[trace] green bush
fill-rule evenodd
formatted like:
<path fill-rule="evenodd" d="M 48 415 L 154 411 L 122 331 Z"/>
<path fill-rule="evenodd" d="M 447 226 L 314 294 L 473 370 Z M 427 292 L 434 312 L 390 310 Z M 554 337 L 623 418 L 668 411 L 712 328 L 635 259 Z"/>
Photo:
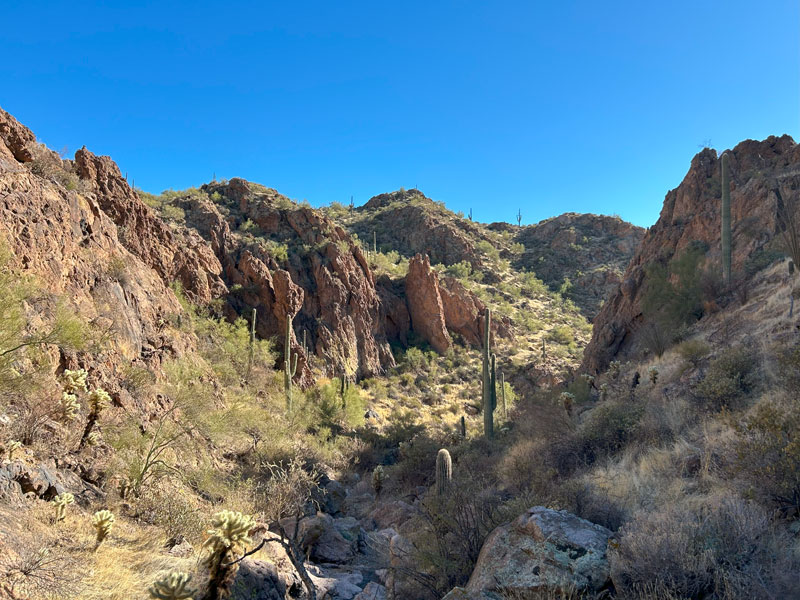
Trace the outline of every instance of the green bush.
<path fill-rule="evenodd" d="M 462 262 L 455 263 L 446 267 L 445 272 L 449 275 L 456 278 L 461 279 L 468 279 L 472 271 L 472 265 L 467 261 L 460 261 Z"/>
<path fill-rule="evenodd" d="M 733 347 L 724 351 L 710 363 L 705 377 L 694 389 L 695 393 L 702 399 L 706 400 L 712 409 L 718 409 L 729 404 L 752 390 L 756 382 L 756 370 L 755 357 L 752 351 L 744 347 Z"/>
<path fill-rule="evenodd" d="M 566 325 L 559 325 L 550 330 L 547 335 L 547 340 L 565 346 L 572 344 L 575 340 L 572 329 Z"/>
<path fill-rule="evenodd" d="M 760 403 L 736 428 L 737 438 L 735 444 L 737 473 L 747 486 L 746 492 L 774 505 L 785 518 L 800 519 L 800 406 L 795 398 L 785 403 L 771 400 Z"/>
<path fill-rule="evenodd" d="M 692 340 L 687 340 L 678 345 L 677 350 L 678 354 L 688 363 L 694 367 L 697 368 L 702 360 L 710 353 L 710 346 L 702 340 L 698 339 L 690 339 Z"/>

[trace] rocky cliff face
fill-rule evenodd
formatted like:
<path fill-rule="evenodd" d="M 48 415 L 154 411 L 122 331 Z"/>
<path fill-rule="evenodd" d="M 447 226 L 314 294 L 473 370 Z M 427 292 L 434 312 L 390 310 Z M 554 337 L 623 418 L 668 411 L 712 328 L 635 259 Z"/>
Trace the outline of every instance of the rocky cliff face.
<path fill-rule="evenodd" d="M 382 318 L 381 298 L 362 252 L 347 233 L 319 212 L 309 207 L 298 206 L 273 190 L 237 178 L 225 184 L 213 183 L 202 187 L 203 193 L 176 200 L 186 215 L 186 222 L 208 242 L 223 266 L 223 277 L 233 292 L 226 298 L 232 314 L 245 314 L 254 306 L 258 312 L 258 331 L 264 338 L 284 333 L 287 315 L 292 316 L 295 340 L 301 340 L 305 331 L 309 353 L 321 359 L 321 367 L 331 375 L 371 376 L 394 364 Z M 310 375 L 300 345 L 295 345 L 300 357 L 298 373 L 303 373 L 303 383 Z"/>
<path fill-rule="evenodd" d="M 469 262 L 474 269 L 482 269 L 483 263 L 476 244 L 487 239 L 478 225 L 456 215 L 417 190 L 412 189 L 383 194 L 373 197 L 364 205 L 355 209 L 356 217 L 349 227 L 368 247 L 372 247 L 374 231 L 378 249 L 384 251 L 394 250 L 407 257 L 419 254 L 428 255 L 432 264 L 450 265 L 464 261 Z"/>
<path fill-rule="evenodd" d="M 704 261 L 711 269 L 721 264 L 721 213 L 720 160 L 714 150 L 705 149 L 693 158 L 689 171 L 679 186 L 667 193 L 659 219 L 647 232 L 626 270 L 622 280 L 595 319 L 592 339 L 585 352 L 583 368 L 591 372 L 603 370 L 614 357 L 624 357 L 641 350 L 642 302 L 645 286 L 645 268 L 653 261 L 665 263 L 696 241 L 709 247 Z M 748 277 L 748 265 L 767 249 L 780 250 L 779 234 L 783 225 L 778 213 L 785 205 L 797 216 L 800 203 L 800 147 L 788 136 L 772 137 L 762 141 L 747 140 L 739 144 L 730 152 L 733 273 L 740 278 Z"/>
<path fill-rule="evenodd" d="M 159 221 L 129 190 L 111 162 L 83 152 L 77 163 L 62 160 L 55 154 L 35 144 L 35 136 L 0 109 L 0 238 L 11 250 L 12 266 L 33 277 L 45 291 L 68 299 L 68 309 L 77 313 L 108 339 L 115 350 L 99 356 L 64 354 L 53 358 L 66 367 L 75 368 L 79 362 L 94 376 L 107 382 L 106 387 L 116 401 L 125 404 L 133 400 L 112 375 L 122 359 L 139 361 L 156 370 L 164 356 L 183 353 L 191 347 L 191 340 L 174 332 L 167 334 L 165 324 L 182 311 L 175 296 L 159 275 L 158 269 L 170 269 L 168 262 L 180 254 L 184 265 L 200 258 L 189 248 L 181 248 L 173 235 L 157 227 Z M 51 318 L 56 308 L 55 301 L 45 294 L 30 310 L 29 320 L 41 325 Z M 205 290 L 219 282 L 214 276 L 215 259 L 211 256 L 208 263 L 209 271 L 194 270 L 205 275 Z M 137 245 L 136 228 L 147 235 L 147 241 Z"/>
<path fill-rule="evenodd" d="M 517 230 L 514 239 L 525 247 L 525 251 L 515 262 L 515 267 L 529 269 L 556 291 L 568 279 L 570 283 L 567 293 L 590 320 L 596 316 L 605 300 L 620 283 L 622 274 L 643 237 L 645 230 L 615 217 L 587 214 L 566 213 Z"/>

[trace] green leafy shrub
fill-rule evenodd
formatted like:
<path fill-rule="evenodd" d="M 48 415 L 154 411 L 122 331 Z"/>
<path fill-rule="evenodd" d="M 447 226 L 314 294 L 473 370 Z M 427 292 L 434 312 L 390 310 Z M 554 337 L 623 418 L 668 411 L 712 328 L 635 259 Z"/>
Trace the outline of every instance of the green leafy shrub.
<path fill-rule="evenodd" d="M 546 339 L 561 345 L 567 346 L 575 342 L 575 338 L 572 329 L 566 325 L 560 325 L 553 328 L 547 335 Z"/>
<path fill-rule="evenodd" d="M 678 354 L 685 361 L 696 369 L 702 360 L 707 357 L 711 349 L 707 343 L 699 339 L 691 339 L 683 342 L 678 345 L 677 350 Z"/>
<path fill-rule="evenodd" d="M 735 443 L 736 457 L 736 471 L 747 487 L 746 492 L 776 506 L 785 518 L 800 519 L 800 407 L 795 399 L 783 403 L 773 400 L 763 401 L 736 426 L 737 438 Z"/>
<path fill-rule="evenodd" d="M 729 404 L 752 390 L 756 382 L 756 368 L 755 357 L 752 351 L 744 347 L 733 347 L 724 351 L 710 363 L 705 377 L 694 389 L 695 393 L 702 399 L 706 400 L 712 409 L 718 409 Z"/>

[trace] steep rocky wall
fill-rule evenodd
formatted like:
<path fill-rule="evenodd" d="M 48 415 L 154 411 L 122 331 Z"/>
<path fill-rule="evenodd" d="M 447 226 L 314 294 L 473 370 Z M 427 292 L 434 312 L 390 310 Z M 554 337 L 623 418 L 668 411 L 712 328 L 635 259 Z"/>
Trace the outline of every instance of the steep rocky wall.
<path fill-rule="evenodd" d="M 646 266 L 657 259 L 665 263 L 696 240 L 708 244 L 707 265 L 721 265 L 721 215 L 720 160 L 715 150 L 705 149 L 693 158 L 689 171 L 679 186 L 667 193 L 659 219 L 647 232 L 626 270 L 622 280 L 595 319 L 592 339 L 585 352 L 582 368 L 591 372 L 603 370 L 614 357 L 625 357 L 641 350 L 642 303 Z M 792 208 L 797 216 L 800 205 L 800 147 L 788 136 L 772 136 L 763 141 L 748 140 L 740 143 L 730 152 L 733 272 L 742 276 L 747 260 L 768 245 L 778 235 L 782 227 L 778 213 L 781 203 Z"/>
<path fill-rule="evenodd" d="M 58 182 L 32 172 L 30 165 L 36 166 L 33 154 L 25 154 L 35 142 L 33 134 L 0 109 L 0 238 L 10 249 L 13 268 L 33 277 L 43 292 L 29 308 L 31 327 L 44 327 L 56 309 L 55 294 L 68 304 L 65 308 L 78 314 L 109 340 L 112 350 L 99 355 L 67 353 L 53 357 L 65 367 L 86 367 L 92 376 L 102 381 L 117 402 L 126 403 L 133 400 L 119 385 L 116 368 L 124 360 L 141 362 L 157 370 L 163 357 L 182 354 L 192 347 L 192 340 L 180 334 L 166 332 L 165 324 L 182 310 L 175 296 L 156 272 L 120 240 L 120 228 L 104 209 L 107 205 L 106 192 L 94 187 L 77 185 L 70 189 Z M 71 164 L 52 153 L 39 153 L 36 158 L 70 173 Z M 134 204 L 138 202 L 133 196 L 129 201 Z"/>

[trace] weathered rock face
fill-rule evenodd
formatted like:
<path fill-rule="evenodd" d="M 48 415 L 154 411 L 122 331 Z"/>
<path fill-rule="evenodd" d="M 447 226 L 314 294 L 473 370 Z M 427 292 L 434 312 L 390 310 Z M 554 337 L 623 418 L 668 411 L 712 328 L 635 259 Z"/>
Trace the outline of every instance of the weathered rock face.
<path fill-rule="evenodd" d="M 515 266 L 532 269 L 540 279 L 554 289 L 559 288 L 567 277 L 573 286 L 569 294 L 589 319 L 594 318 L 605 300 L 621 281 L 621 276 L 644 235 L 645 230 L 615 217 L 587 214 L 566 213 L 517 230 L 515 240 L 525 246 L 525 253 L 515 262 Z"/>
<path fill-rule="evenodd" d="M 427 254 L 433 264 L 450 265 L 464 261 L 471 263 L 474 268 L 479 268 L 482 263 L 474 245 L 483 238 L 480 228 L 463 219 L 454 220 L 452 214 L 439 206 L 419 191 L 412 189 L 373 196 L 364 206 L 355 209 L 366 218 L 356 227 L 359 237 L 371 244 L 375 231 L 378 247 L 387 250 L 394 250 L 405 256 L 412 256 L 416 254 Z"/>
<path fill-rule="evenodd" d="M 443 353 L 450 348 L 452 341 L 446 327 L 444 312 L 439 284 L 438 274 L 430 268 L 430 260 L 427 255 L 423 256 L 418 254 L 409 261 L 409 267 L 405 285 L 407 301 L 413 330 L 430 343 L 431 347 L 438 352 Z"/>
<path fill-rule="evenodd" d="M 679 254 L 694 241 L 704 242 L 709 248 L 706 258 L 707 265 L 721 265 L 721 216 L 720 160 L 714 150 L 705 149 L 693 158 L 689 172 L 679 186 L 667 193 L 658 222 L 648 230 L 625 272 L 622 281 L 611 295 L 595 320 L 592 339 L 585 352 L 582 368 L 590 372 L 602 371 L 616 356 L 625 357 L 640 351 L 640 328 L 643 323 L 641 302 L 644 293 L 646 265 L 654 261 L 665 262 Z M 747 260 L 765 248 L 779 233 L 782 225 L 778 216 L 779 206 L 793 207 L 796 216 L 800 207 L 800 148 L 789 136 L 773 137 L 760 142 L 748 140 L 737 145 L 729 154 L 731 189 L 732 237 L 732 261 L 734 274 L 742 274 Z"/>
<path fill-rule="evenodd" d="M 179 355 L 192 345 L 190 340 L 181 334 L 167 334 L 163 325 L 182 310 L 175 296 L 144 258 L 160 257 L 165 269 L 170 256 L 179 254 L 178 244 L 173 235 L 158 239 L 159 228 L 148 230 L 147 221 L 137 221 L 150 246 L 137 246 L 131 242 L 132 251 L 119 239 L 124 223 L 118 227 L 113 218 L 114 209 L 107 195 L 119 185 L 105 159 L 100 159 L 93 173 L 105 173 L 90 182 L 78 180 L 73 163 L 61 160 L 54 152 L 41 154 L 52 168 L 71 177 L 74 189 L 68 189 L 57 179 L 36 174 L 36 161 L 18 162 L 27 158 L 20 143 L 35 144 L 35 136 L 4 112 L 0 112 L 0 236 L 11 251 L 13 267 L 36 277 L 39 285 L 69 301 L 69 308 L 107 334 L 115 351 L 98 356 L 54 356 L 67 368 L 81 366 L 88 369 L 93 380 L 102 382 L 116 402 L 133 402 L 129 394 L 119 386 L 116 368 L 123 359 L 140 361 L 156 369 L 164 356 Z M 46 297 L 40 300 L 28 316 L 33 327 L 43 327 L 55 309 L 54 302 Z M 128 189 L 122 192 L 133 213 L 158 222 Z M 134 240 L 133 231 L 125 231 L 126 239 Z M 89 153 L 84 153 L 84 160 L 92 162 Z M 141 250 L 142 259 L 135 253 Z"/>
<path fill-rule="evenodd" d="M 204 303 L 224 294 L 227 290 L 220 277 L 221 265 L 200 236 L 190 230 L 182 229 L 174 232 L 146 205 L 141 201 L 122 176 L 116 164 L 108 157 L 97 157 L 84 147 L 75 153 L 75 167 L 80 178 L 89 184 L 100 208 L 117 226 L 118 238 L 127 249 L 156 271 L 166 283 L 179 280 L 189 295 Z"/>
<path fill-rule="evenodd" d="M 437 272 L 432 269 L 428 256 L 416 255 L 409 262 L 409 270 L 405 279 L 404 290 L 406 301 L 411 319 L 411 328 L 439 352 L 446 352 L 452 344 L 451 333 L 460 335 L 466 343 L 479 348 L 482 344 L 484 325 L 484 314 L 486 305 L 454 278 L 444 276 L 440 280 Z M 491 334 L 506 337 L 510 335 L 510 322 L 507 318 L 500 320 L 492 320 Z"/>
<path fill-rule="evenodd" d="M 474 570 L 465 589 L 456 589 L 444 597 L 448 600 L 465 599 L 474 600 L 494 598 L 494 594 L 509 594 L 523 598 L 538 592 L 558 593 L 564 591 L 581 594 L 596 593 L 610 586 L 610 569 L 607 556 L 608 539 L 612 535 L 609 530 L 564 511 L 557 511 L 542 507 L 533 507 L 511 523 L 495 529 L 485 541 Z"/>
<path fill-rule="evenodd" d="M 223 267 L 223 279 L 235 291 L 226 298 L 233 314 L 248 316 L 252 306 L 258 310 L 258 332 L 263 338 L 278 335 L 282 344 L 287 316 L 292 316 L 294 333 L 292 344 L 299 357 L 298 378 L 301 384 L 310 382 L 310 371 L 305 368 L 307 358 L 298 343 L 305 330 L 309 353 L 321 359 L 321 367 L 331 375 L 371 376 L 394 364 L 384 327 L 385 312 L 372 274 L 361 251 L 346 232 L 315 210 L 294 204 L 273 190 L 234 178 L 228 184 L 214 183 L 202 187 L 209 197 L 190 196 L 180 201 L 179 206 L 186 212 L 186 223 L 207 240 Z M 260 240 L 237 234 L 231 228 L 239 228 L 247 220 L 258 230 Z M 287 258 L 280 257 L 261 240 L 265 238 L 287 246 Z M 211 195 L 219 199 L 212 202 Z"/>

